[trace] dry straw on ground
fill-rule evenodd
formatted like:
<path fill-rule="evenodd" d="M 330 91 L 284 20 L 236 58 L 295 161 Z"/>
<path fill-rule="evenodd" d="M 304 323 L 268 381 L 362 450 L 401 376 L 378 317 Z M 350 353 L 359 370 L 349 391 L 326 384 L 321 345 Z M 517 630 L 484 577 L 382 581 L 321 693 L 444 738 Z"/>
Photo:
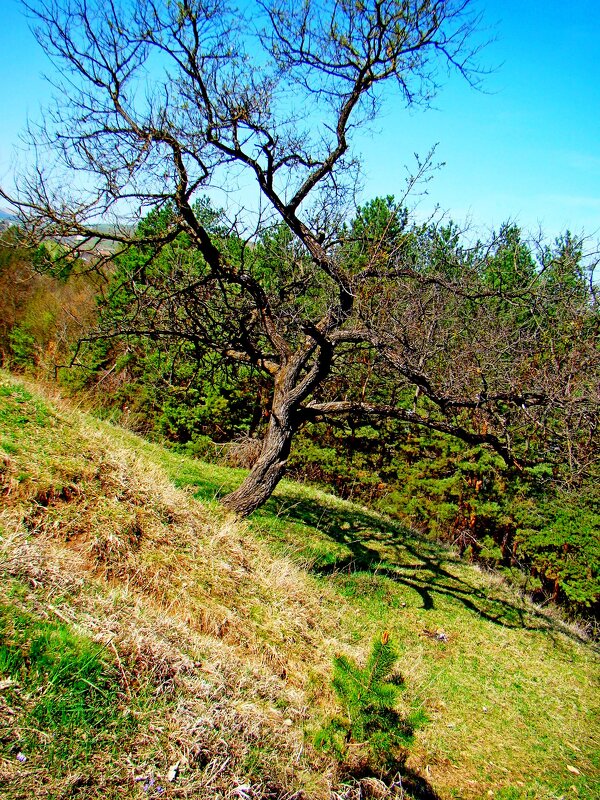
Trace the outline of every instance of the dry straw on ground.
<path fill-rule="evenodd" d="M 16 456 L 4 457 L 0 473 L 3 504 L 0 516 L 3 573 L 29 586 L 25 604 L 46 618 L 60 618 L 103 644 L 119 669 L 123 701 L 149 682 L 157 696 L 168 696 L 166 716 L 149 717 L 115 774 L 130 787 L 139 773 L 166 775 L 169 765 L 179 761 L 176 780 L 166 788 L 170 796 L 223 797 L 248 781 L 248 773 L 269 777 L 269 785 L 252 785 L 251 797 L 291 796 L 301 789 L 309 796 L 327 797 L 335 767 L 313 752 L 308 766 L 304 728 L 315 706 L 329 701 L 327 686 L 331 655 L 337 643 L 334 603 L 288 560 L 275 558 L 241 524 L 217 512 L 209 513 L 186 493 L 173 487 L 158 468 L 107 441 L 103 433 L 86 428 L 78 415 L 63 408 L 43 433 L 49 441 L 29 441 Z M 48 775 L 43 780 L 30 774 L 40 796 L 53 797 L 58 788 Z M 313 768 L 321 760 L 321 775 Z"/>

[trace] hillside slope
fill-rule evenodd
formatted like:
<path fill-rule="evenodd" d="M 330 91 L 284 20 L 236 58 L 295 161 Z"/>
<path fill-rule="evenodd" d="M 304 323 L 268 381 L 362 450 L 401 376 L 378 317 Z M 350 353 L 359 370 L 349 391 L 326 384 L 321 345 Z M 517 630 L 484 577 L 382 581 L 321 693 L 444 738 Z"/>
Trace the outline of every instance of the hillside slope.
<path fill-rule="evenodd" d="M 10 799 L 35 797 L 351 798 L 385 791 L 382 784 L 357 784 L 356 758 L 342 762 L 314 746 L 315 733 L 340 710 L 331 682 L 333 656 L 342 652 L 363 663 L 373 640 L 387 629 L 400 654 L 398 665 L 406 684 L 400 712 L 423 720 L 395 786 L 395 796 L 457 798 L 594 798 L 600 796 L 598 651 L 574 630 L 513 594 L 501 583 L 386 518 L 307 487 L 284 483 L 266 507 L 245 523 L 235 522 L 213 500 L 237 482 L 241 473 L 188 460 L 42 396 L 6 375 L 0 376 L 0 795 Z"/>

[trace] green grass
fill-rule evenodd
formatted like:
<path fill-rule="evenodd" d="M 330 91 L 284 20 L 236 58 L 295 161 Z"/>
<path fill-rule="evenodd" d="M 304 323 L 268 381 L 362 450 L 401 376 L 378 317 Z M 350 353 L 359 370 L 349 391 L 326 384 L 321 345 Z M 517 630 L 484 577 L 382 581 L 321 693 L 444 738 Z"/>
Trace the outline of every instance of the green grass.
<path fill-rule="evenodd" d="M 301 567 L 309 576 L 304 592 L 313 592 L 325 618 L 335 616 L 335 630 L 324 631 L 322 646 L 331 654 L 355 645 L 358 656 L 382 630 L 389 630 L 399 656 L 398 665 L 406 686 L 398 711 L 405 717 L 417 714 L 429 721 L 417 730 L 407 765 L 407 780 L 425 796 L 435 790 L 441 798 L 500 798 L 504 800 L 550 800 L 600 797 L 599 649 L 551 609 L 535 607 L 495 577 L 460 561 L 455 554 L 380 514 L 333 497 L 311 487 L 284 481 L 271 499 L 243 527 L 278 558 Z M 3 674 L 38 687 L 23 707 L 30 716 L 41 694 L 36 737 L 58 725 L 57 747 L 73 738 L 67 731 L 87 730 L 83 757 L 93 759 L 99 745 L 132 735 L 114 692 L 115 664 L 89 640 L 28 610 L 16 583 L 11 601 L 4 594 L 4 607 L 25 608 L 13 618 L 3 617 Z M 82 443 L 78 454 L 64 442 L 73 420 L 23 387 L 7 382 L 0 386 L 1 445 L 6 458 L 18 462 L 24 484 L 35 482 L 36 490 L 51 483 L 55 490 L 80 483 Z M 106 444 L 127 448 L 134 457 L 163 471 L 175 485 L 191 493 L 219 518 L 224 518 L 216 500 L 243 480 L 244 471 L 205 464 L 169 451 L 100 421 L 85 417 L 86 430 L 95 430 Z M 331 703 L 321 673 L 307 658 L 303 688 L 311 710 L 304 723 L 307 741 L 331 715 Z M 256 596 L 244 613 L 266 647 L 286 658 L 286 630 L 274 637 L 271 624 L 274 608 Z M 240 763 L 256 777 L 274 755 L 252 743 Z M 50 712 L 45 697 L 63 698 L 65 712 Z M 14 758 L 14 743 L 4 744 L 4 758 Z M 274 707 L 287 708 L 290 702 L 277 700 Z M 60 681 L 63 674 L 72 676 L 68 684 Z"/>
<path fill-rule="evenodd" d="M 117 671 L 108 658 L 104 648 L 60 620 L 46 619 L 24 602 L 28 588 L 14 581 L 7 594 L 13 601 L 0 604 L 0 673 L 2 680 L 4 709 L 10 711 L 7 722 L 0 726 L 0 758 L 10 763 L 18 762 L 19 766 L 8 785 L 0 778 L 7 797 L 30 791 L 38 771 L 49 772 L 57 782 L 74 774 L 94 780 L 98 762 L 106 765 L 107 755 L 125 746 L 135 735 L 137 724 L 131 708 L 126 711 L 122 700 Z"/>

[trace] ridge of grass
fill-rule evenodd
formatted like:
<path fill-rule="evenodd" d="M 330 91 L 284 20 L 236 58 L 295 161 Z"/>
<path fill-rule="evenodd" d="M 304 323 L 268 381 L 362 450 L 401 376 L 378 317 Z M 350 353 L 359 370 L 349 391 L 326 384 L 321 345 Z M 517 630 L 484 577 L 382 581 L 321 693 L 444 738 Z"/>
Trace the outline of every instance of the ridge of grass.
<path fill-rule="evenodd" d="M 341 651 L 360 662 L 374 637 L 388 629 L 400 655 L 399 664 L 407 689 L 402 701 L 404 713 L 425 716 L 429 721 L 416 732 L 403 784 L 414 797 L 527 799 L 594 798 L 600 796 L 598 649 L 549 610 L 537 608 L 493 576 L 461 562 L 453 553 L 384 516 L 303 485 L 283 481 L 270 502 L 245 523 L 235 522 L 214 500 L 240 482 L 244 471 L 202 464 L 43 397 L 37 390 L 2 374 L 0 382 L 0 790 L 9 800 L 30 797 L 282 797 L 357 797 L 367 789 L 345 782 L 340 764 L 311 745 L 315 732 L 337 709 L 330 683 L 333 657 Z M 168 781 L 169 770 L 177 763 L 176 780 Z"/>

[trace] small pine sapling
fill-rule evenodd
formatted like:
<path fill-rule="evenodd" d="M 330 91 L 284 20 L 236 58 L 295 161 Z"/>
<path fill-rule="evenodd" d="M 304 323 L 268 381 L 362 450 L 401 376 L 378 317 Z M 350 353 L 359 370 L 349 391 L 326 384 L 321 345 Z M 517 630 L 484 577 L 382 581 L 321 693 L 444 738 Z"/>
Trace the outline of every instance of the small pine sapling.
<path fill-rule="evenodd" d="M 334 675 L 332 684 L 343 706 L 344 715 L 333 719 L 319 731 L 316 740 L 317 745 L 336 754 L 341 761 L 347 758 L 350 744 L 361 746 L 371 768 L 396 767 L 406 759 L 406 747 L 412 739 L 413 727 L 409 722 L 401 717 L 395 709 L 398 696 L 403 686 L 401 678 L 393 673 L 398 656 L 390 640 L 389 633 L 386 631 L 374 641 L 364 668 L 346 656 L 336 656 L 334 660 Z"/>

